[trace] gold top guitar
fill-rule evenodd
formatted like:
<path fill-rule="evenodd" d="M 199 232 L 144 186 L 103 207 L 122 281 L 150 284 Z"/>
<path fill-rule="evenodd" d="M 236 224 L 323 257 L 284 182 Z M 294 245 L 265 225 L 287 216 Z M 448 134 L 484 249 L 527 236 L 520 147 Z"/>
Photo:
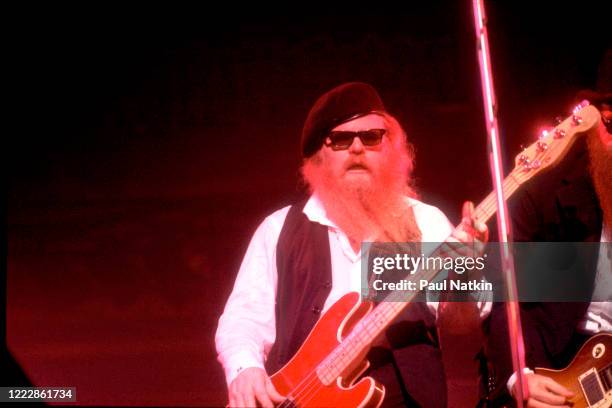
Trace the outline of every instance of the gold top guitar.
<path fill-rule="evenodd" d="M 568 367 L 562 370 L 556 370 L 541 368 L 536 368 L 534 373 L 550 377 L 573 392 L 575 396 L 569 400 L 574 408 L 612 408 L 612 333 L 603 333 L 591 337 L 581 348 Z"/>

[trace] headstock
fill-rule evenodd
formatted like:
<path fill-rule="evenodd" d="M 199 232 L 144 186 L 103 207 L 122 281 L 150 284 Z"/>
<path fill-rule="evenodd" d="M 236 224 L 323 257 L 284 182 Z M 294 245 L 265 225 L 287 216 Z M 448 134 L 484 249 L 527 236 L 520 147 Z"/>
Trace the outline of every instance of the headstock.
<path fill-rule="evenodd" d="M 543 170 L 549 167 L 556 165 L 565 155 L 570 149 L 575 140 L 583 134 L 597 128 L 600 117 L 599 111 L 587 101 L 584 101 L 575 107 L 571 115 L 564 120 L 553 129 L 542 133 L 537 141 L 526 148 L 515 158 L 515 168 L 512 172 L 521 177 L 519 182 L 524 182 Z"/>

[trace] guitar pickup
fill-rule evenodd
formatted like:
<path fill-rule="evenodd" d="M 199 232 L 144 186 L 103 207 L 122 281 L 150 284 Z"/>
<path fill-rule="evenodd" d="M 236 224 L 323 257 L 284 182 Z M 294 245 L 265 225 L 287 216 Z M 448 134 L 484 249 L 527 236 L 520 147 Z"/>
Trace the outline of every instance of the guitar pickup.
<path fill-rule="evenodd" d="M 600 404 L 604 402 L 605 392 L 603 385 L 596 368 L 592 368 L 578 377 L 579 382 L 589 407 L 594 407 L 592 408 L 604 406 Z"/>

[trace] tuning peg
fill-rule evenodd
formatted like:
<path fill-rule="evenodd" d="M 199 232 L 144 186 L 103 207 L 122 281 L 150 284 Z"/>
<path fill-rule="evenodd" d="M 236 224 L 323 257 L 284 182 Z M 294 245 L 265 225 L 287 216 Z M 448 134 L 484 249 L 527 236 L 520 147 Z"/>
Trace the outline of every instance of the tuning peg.
<path fill-rule="evenodd" d="M 556 126 L 562 123 L 564 119 L 564 118 L 560 116 L 556 116 L 558 117 L 555 117 L 553 121 L 555 126 Z"/>
<path fill-rule="evenodd" d="M 564 130 L 560 129 L 556 129 L 554 133 L 554 138 L 557 139 L 561 139 L 561 138 L 565 137 L 566 133 Z"/>
<path fill-rule="evenodd" d="M 521 165 L 526 166 L 524 167 L 528 168 L 530 164 L 530 160 L 528 158 L 525 154 L 521 154 L 518 159 L 518 163 Z"/>
<path fill-rule="evenodd" d="M 575 114 L 577 113 L 585 107 L 590 105 L 590 103 L 589 101 L 585 99 L 586 100 L 582 100 L 579 104 L 575 106 L 573 110 L 573 114 Z"/>
<path fill-rule="evenodd" d="M 572 115 L 572 123 L 576 126 L 582 124 L 583 121 L 582 117 L 576 114 Z"/>
<path fill-rule="evenodd" d="M 529 168 L 531 169 L 535 169 L 539 168 L 541 164 L 539 160 L 534 160 L 533 162 L 529 164 Z"/>
<path fill-rule="evenodd" d="M 542 152 L 546 151 L 548 148 L 548 144 L 544 143 L 546 142 L 539 141 L 536 143 L 536 147 L 537 151 L 541 153 Z"/>

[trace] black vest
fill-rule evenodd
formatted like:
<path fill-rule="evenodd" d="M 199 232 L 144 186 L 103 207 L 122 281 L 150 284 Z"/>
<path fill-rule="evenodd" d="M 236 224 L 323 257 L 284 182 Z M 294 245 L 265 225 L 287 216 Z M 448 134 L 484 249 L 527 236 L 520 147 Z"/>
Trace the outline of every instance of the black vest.
<path fill-rule="evenodd" d="M 309 221 L 303 211 L 307 199 L 290 208 L 279 236 L 276 251 L 276 261 L 278 278 L 275 310 L 276 318 L 276 339 L 266 361 L 267 372 L 271 374 L 279 370 L 295 354 L 310 332 L 319 318 L 325 302 L 331 290 L 332 280 L 330 247 L 327 227 L 318 223 Z"/>

